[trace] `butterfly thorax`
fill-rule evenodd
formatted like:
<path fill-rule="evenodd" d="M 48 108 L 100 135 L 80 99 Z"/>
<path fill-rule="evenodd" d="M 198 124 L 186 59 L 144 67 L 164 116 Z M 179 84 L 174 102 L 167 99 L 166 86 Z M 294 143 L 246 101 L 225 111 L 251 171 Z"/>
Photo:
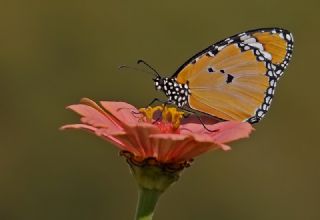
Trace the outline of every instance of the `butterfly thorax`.
<path fill-rule="evenodd" d="M 155 85 L 156 90 L 162 90 L 168 98 L 168 102 L 171 104 L 175 104 L 179 107 L 183 107 L 184 105 L 188 103 L 188 97 L 190 94 L 189 88 L 187 84 L 182 84 L 177 82 L 175 78 L 171 78 L 165 77 L 166 78 L 156 77 L 158 78 L 154 79 Z"/>

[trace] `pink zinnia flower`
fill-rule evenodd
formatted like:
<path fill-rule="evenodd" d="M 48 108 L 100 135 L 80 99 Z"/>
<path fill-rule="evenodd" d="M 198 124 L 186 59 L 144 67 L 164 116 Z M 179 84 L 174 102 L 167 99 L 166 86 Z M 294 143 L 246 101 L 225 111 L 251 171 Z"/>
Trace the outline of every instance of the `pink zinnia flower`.
<path fill-rule="evenodd" d="M 231 149 L 226 143 L 242 138 L 248 137 L 253 129 L 249 123 L 233 121 L 219 122 L 211 118 L 206 117 L 202 117 L 201 120 L 205 125 L 201 123 L 199 119 L 191 116 L 187 118 L 183 118 L 183 113 L 174 108 L 160 106 L 138 109 L 128 103 L 105 101 L 100 102 L 102 107 L 89 99 L 83 98 L 80 103 L 66 107 L 77 113 L 81 116 L 81 124 L 72 124 L 63 126 L 62 129 L 80 129 L 88 131 L 112 143 L 121 150 L 121 155 L 126 157 L 132 172 L 138 183 L 139 187 L 139 202 L 136 215 L 137 220 L 147 220 L 152 218 L 155 207 L 160 196 L 171 184 L 179 179 L 180 171 L 189 166 L 191 161 L 196 157 L 211 150 L 220 149 L 226 151 Z"/>
<path fill-rule="evenodd" d="M 137 162 L 152 158 L 158 163 L 172 165 L 183 164 L 204 153 L 215 149 L 230 150 L 230 147 L 225 144 L 238 139 L 248 137 L 253 129 L 249 123 L 233 121 L 219 122 L 213 119 L 207 117 L 202 119 L 206 124 L 206 129 L 203 125 L 197 118 L 191 117 L 184 119 L 182 113 L 173 108 L 157 106 L 139 110 L 130 104 L 123 102 L 101 101 L 102 108 L 90 99 L 85 98 L 81 100 L 81 104 L 70 105 L 67 108 L 77 113 L 81 116 L 81 124 L 64 125 L 61 129 L 81 129 L 89 131 L 102 138 L 112 143 L 122 151 L 130 153 L 133 160 Z M 213 132 L 206 130 L 211 129 Z M 162 117 L 160 118 L 159 111 Z"/>

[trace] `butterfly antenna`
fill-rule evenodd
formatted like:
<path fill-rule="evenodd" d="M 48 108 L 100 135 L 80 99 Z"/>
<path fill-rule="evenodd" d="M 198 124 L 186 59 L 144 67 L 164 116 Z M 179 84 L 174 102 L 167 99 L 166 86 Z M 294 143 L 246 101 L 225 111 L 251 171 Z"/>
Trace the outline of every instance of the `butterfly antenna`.
<path fill-rule="evenodd" d="M 157 72 L 155 68 L 154 68 L 146 62 L 145 61 L 140 59 L 140 60 L 137 61 L 137 65 L 138 64 L 142 63 L 143 64 L 153 71 L 157 76 L 161 78 L 160 74 Z"/>
<path fill-rule="evenodd" d="M 154 73 L 152 72 L 137 68 L 126 65 L 122 65 L 117 68 L 119 69 L 124 69 L 122 68 L 131 69 L 138 72 L 142 72 L 154 75 Z"/>

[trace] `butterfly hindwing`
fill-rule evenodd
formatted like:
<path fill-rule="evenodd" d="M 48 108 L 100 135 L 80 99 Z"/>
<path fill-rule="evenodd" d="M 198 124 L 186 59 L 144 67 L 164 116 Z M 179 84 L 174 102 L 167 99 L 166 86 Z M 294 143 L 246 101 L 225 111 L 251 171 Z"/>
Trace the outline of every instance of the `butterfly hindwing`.
<path fill-rule="evenodd" d="M 209 114 L 225 120 L 247 120 L 252 123 L 257 122 L 263 117 L 269 108 L 273 96 L 277 81 L 287 66 L 291 56 L 293 44 L 293 38 L 291 33 L 285 30 L 277 28 L 272 28 L 268 29 L 259 29 L 238 34 L 217 43 L 202 51 L 190 59 L 178 69 L 174 76 L 178 83 L 187 83 L 190 90 L 190 94 L 188 99 L 188 103 L 191 108 L 201 112 Z"/>

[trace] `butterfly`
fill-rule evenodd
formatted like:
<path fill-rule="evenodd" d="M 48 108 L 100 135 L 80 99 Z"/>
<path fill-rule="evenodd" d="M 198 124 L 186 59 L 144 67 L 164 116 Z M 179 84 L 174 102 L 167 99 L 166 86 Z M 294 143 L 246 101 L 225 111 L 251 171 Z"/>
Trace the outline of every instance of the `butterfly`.
<path fill-rule="evenodd" d="M 141 60 L 139 60 L 155 71 L 157 77 L 153 79 L 156 90 L 162 90 L 168 99 L 165 104 L 173 104 L 183 109 L 189 109 L 212 116 L 219 119 L 226 120 L 246 121 L 250 123 L 255 123 L 260 121 L 266 114 L 270 106 L 278 80 L 282 75 L 288 64 L 292 56 L 293 46 L 293 36 L 289 31 L 279 28 L 261 28 L 237 34 L 211 45 L 192 57 L 179 67 L 172 77 L 162 77 L 149 65 Z"/>

